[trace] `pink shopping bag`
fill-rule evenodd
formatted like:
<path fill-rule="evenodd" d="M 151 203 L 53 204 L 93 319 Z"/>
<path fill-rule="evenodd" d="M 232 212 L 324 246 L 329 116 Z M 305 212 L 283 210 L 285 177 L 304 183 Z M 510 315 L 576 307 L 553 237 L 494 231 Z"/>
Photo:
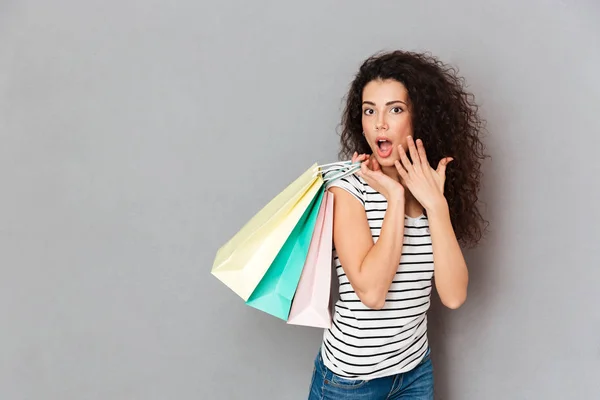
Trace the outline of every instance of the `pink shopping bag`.
<path fill-rule="evenodd" d="M 331 295 L 332 257 L 333 211 L 333 194 L 326 190 L 321 205 L 305 263 L 292 303 L 287 322 L 288 324 L 324 328 L 331 328 L 331 321 L 330 301 Z"/>

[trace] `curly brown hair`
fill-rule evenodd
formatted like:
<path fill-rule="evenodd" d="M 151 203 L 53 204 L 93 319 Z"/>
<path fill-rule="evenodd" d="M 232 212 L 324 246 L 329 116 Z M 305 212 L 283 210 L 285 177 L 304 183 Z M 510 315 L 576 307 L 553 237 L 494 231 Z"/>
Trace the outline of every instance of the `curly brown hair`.
<path fill-rule="evenodd" d="M 475 103 L 473 94 L 466 91 L 464 78 L 458 76 L 458 70 L 440 61 L 431 54 L 397 50 L 373 55 L 364 61 L 350 86 L 342 118 L 340 138 L 341 142 L 340 158 L 349 159 L 355 151 L 361 154 L 372 154 L 371 149 L 362 133 L 362 98 L 363 90 L 370 81 L 393 79 L 403 84 L 407 90 L 412 119 L 413 137 L 422 139 L 426 150 L 429 163 L 435 168 L 443 157 L 451 156 L 454 160 L 448 164 L 446 171 L 445 196 L 448 202 L 452 222 L 458 241 L 462 246 L 474 247 L 482 237 L 487 223 L 483 218 L 478 207 L 478 194 L 480 187 L 482 160 L 488 156 L 484 154 L 484 147 L 480 139 L 484 131 L 484 122 L 478 114 L 478 107 Z"/>

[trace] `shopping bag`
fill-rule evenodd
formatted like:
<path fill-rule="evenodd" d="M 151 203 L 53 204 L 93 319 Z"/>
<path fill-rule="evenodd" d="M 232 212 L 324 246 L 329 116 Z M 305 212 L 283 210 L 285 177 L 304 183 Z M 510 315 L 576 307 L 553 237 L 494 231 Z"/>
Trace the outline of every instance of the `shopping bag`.
<path fill-rule="evenodd" d="M 307 256 L 324 193 L 324 187 L 321 187 L 318 194 L 312 202 L 290 235 L 263 277 L 251 295 L 246 304 L 284 320 L 287 320 L 293 299 Z"/>
<path fill-rule="evenodd" d="M 331 328 L 331 313 L 330 309 L 331 289 L 332 263 L 333 206 L 334 194 L 326 191 L 323 199 L 306 259 L 288 317 L 287 324 L 300 325 L 321 328 Z"/>
<path fill-rule="evenodd" d="M 215 277 L 221 281 L 245 301 L 249 299 L 302 217 L 316 198 L 323 192 L 324 184 L 332 179 L 338 179 L 351 174 L 360 168 L 360 163 L 351 164 L 350 160 L 321 165 L 314 164 L 273 199 L 254 216 L 227 242 L 217 251 L 211 272 Z M 324 179 L 325 172 L 336 172 L 328 175 Z"/>
<path fill-rule="evenodd" d="M 249 221 L 222 247 L 217 252 L 211 273 L 220 280 L 243 299 L 247 300 L 262 278 L 292 231 L 304 213 L 323 185 L 323 177 L 315 173 L 316 165 L 313 165 L 283 191 L 272 200 Z"/>

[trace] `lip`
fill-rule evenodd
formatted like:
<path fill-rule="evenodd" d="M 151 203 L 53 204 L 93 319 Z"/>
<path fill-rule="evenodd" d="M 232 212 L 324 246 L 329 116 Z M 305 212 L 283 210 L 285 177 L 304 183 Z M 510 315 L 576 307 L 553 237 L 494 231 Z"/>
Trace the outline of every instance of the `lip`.
<path fill-rule="evenodd" d="M 389 157 L 392 154 L 394 146 L 392 140 L 387 137 L 383 136 L 380 136 L 376 138 L 377 155 L 378 154 L 380 158 L 384 159 Z M 381 141 L 386 141 L 390 143 L 391 144 L 390 148 L 386 152 L 382 151 L 378 144 Z"/>
<path fill-rule="evenodd" d="M 382 141 L 383 140 L 391 142 L 393 141 L 389 138 L 385 136 L 379 136 L 376 138 L 376 142 Z"/>

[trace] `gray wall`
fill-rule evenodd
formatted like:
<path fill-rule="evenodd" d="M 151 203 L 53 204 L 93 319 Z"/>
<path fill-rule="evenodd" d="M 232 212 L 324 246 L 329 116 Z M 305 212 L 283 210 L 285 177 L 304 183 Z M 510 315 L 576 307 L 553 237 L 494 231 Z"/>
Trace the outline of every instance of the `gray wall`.
<path fill-rule="evenodd" d="M 341 100 L 361 60 L 380 49 L 428 50 L 459 67 L 479 101 L 490 133 L 485 140 L 492 159 L 486 163 L 482 197 L 492 230 L 478 249 L 467 254 L 472 278 L 468 301 L 459 311 L 444 311 L 436 297 L 429 319 L 438 399 L 600 399 L 600 293 L 598 154 L 600 87 L 600 6 L 592 1 L 459 1 L 451 2 L 233 1 L 12 1 L 0 2 L 0 395 L 1 399 L 305 399 L 313 361 L 322 336 L 320 330 L 291 326 L 249 307 L 209 273 L 216 250 L 263 205 L 313 162 L 335 161 Z"/>

